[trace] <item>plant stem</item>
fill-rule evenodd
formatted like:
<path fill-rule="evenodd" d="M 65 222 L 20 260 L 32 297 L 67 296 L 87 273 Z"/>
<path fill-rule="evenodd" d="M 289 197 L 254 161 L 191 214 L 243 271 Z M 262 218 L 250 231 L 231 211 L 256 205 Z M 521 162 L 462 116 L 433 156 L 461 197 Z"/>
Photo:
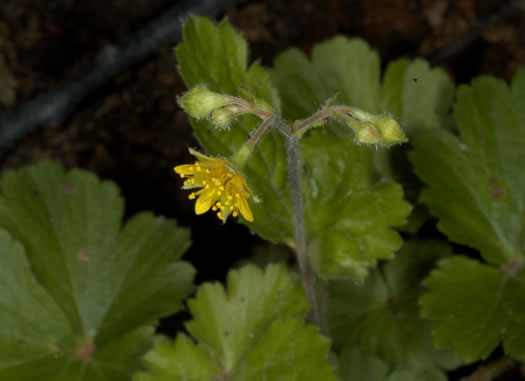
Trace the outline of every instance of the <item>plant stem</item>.
<path fill-rule="evenodd" d="M 292 128 L 292 134 L 299 136 L 300 132 L 306 129 L 310 126 L 316 122 L 326 118 L 332 117 L 336 113 L 343 115 L 347 113 L 351 112 L 355 110 L 355 108 L 349 106 L 343 105 L 335 105 L 337 106 L 332 106 L 324 108 L 304 120 L 299 124 Z"/>
<path fill-rule="evenodd" d="M 259 127 L 248 140 L 248 144 L 255 144 L 269 125 L 272 124 L 282 132 L 286 137 L 288 146 L 287 164 L 291 198 L 294 217 L 296 249 L 297 260 L 303 283 L 306 296 L 312 308 L 312 323 L 318 326 L 323 331 L 321 324 L 321 319 L 317 293 L 315 284 L 316 280 L 315 275 L 311 270 L 307 251 L 306 234 L 301 186 L 301 160 L 299 138 L 293 135 L 292 128 L 277 115 L 258 108 L 241 98 L 234 97 L 234 102 L 243 107 L 263 119 L 263 123 Z M 313 122 L 327 116 L 325 112 L 321 111 L 312 117 L 308 119 L 309 123 Z M 307 127 L 304 122 L 300 125 L 303 128 Z"/>
<path fill-rule="evenodd" d="M 320 327 L 320 322 L 319 306 L 317 300 L 317 294 L 315 290 L 315 280 L 314 275 L 311 271 L 307 253 L 305 223 L 301 187 L 300 167 L 301 163 L 299 138 L 291 135 L 288 139 L 288 151 L 287 160 L 289 180 L 292 204 L 295 221 L 295 235 L 297 259 L 303 282 L 306 295 L 312 307 L 312 322 Z"/>

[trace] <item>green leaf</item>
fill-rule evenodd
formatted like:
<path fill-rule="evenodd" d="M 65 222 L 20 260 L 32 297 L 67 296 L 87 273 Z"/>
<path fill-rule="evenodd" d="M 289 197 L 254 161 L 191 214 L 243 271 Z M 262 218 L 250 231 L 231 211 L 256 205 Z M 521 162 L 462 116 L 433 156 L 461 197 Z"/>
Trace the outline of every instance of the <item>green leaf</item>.
<path fill-rule="evenodd" d="M 304 325 L 303 316 L 308 308 L 300 282 L 295 274 L 290 274 L 283 265 L 269 265 L 264 272 L 251 264 L 239 270 L 230 271 L 227 281 L 227 291 L 218 283 L 202 285 L 195 299 L 188 301 L 194 319 L 186 325 L 197 344 L 184 335 L 179 335 L 174 344 L 160 343 L 144 358 L 150 372 L 138 374 L 134 381 L 188 380 L 197 381 L 223 378 L 233 381 L 251 380 L 255 381 L 272 380 L 281 381 L 336 380 L 326 360 L 330 344 L 327 339 L 320 336 L 316 327 Z"/>
<path fill-rule="evenodd" d="M 2 194 L 0 198 L 0 226 L 9 230 L 13 237 L 24 245 L 32 268 L 27 267 L 21 247 L 15 250 L 19 263 L 14 265 L 7 254 L 1 256 L 0 261 L 9 262 L 0 266 L 8 271 L 18 266 L 28 274 L 21 273 L 20 278 L 1 277 L 6 280 L 2 290 L 8 290 L 5 301 L 0 304 L 0 315 L 10 316 L 13 310 L 26 311 L 24 320 L 17 321 L 13 314 L 2 328 L 7 334 L 1 335 L 6 353 L 14 353 L 17 357 L 0 358 L 0 379 L 9 378 L 20 370 L 32 369 L 32 375 L 18 380 L 33 379 L 40 369 L 48 369 L 48 374 L 58 377 L 63 371 L 72 379 L 83 380 L 92 371 L 99 375 L 97 379 L 126 380 L 131 370 L 137 367 L 137 357 L 151 345 L 152 331 L 148 327 L 160 317 L 174 313 L 182 308 L 181 300 L 191 292 L 194 271 L 190 265 L 177 260 L 189 245 L 188 231 L 177 227 L 175 222 L 145 212 L 133 218 L 122 228 L 123 202 L 114 183 L 101 181 L 92 174 L 81 170 L 73 170 L 67 173 L 57 164 L 48 161 L 17 171 L 6 171 L 2 178 Z M 79 361 L 83 362 L 81 373 L 67 370 Z M 119 362 L 127 362 L 134 366 L 120 372 L 118 377 Z M 45 331 L 45 335 L 39 334 L 36 325 Z M 41 305 L 40 313 L 30 312 Z M 16 286 L 17 282 L 23 282 L 23 287 Z M 38 366 L 30 366 L 37 359 Z M 55 357 L 63 358 L 57 364 Z"/>
<path fill-rule="evenodd" d="M 383 182 L 372 184 L 372 152 L 366 147 L 355 145 L 350 137 L 338 138 L 327 132 L 316 132 L 310 134 L 302 140 L 303 155 L 305 160 L 304 197 L 306 223 L 310 239 L 310 250 L 312 263 L 318 275 L 325 279 L 352 278 L 362 282 L 367 274 L 368 268 L 374 266 L 378 259 L 392 258 L 394 252 L 402 246 L 402 238 L 390 227 L 402 225 L 410 210 L 410 205 L 403 200 L 402 189 L 398 184 Z"/>
<path fill-rule="evenodd" d="M 297 48 L 289 49 L 275 58 L 272 73 L 272 78 L 281 95 L 283 116 L 288 119 L 292 120 L 305 118 L 314 112 L 328 99 L 338 93 L 337 101 L 359 108 L 372 113 L 378 113 L 380 84 L 380 64 L 378 55 L 363 40 L 357 39 L 349 40 L 342 35 L 313 46 L 311 61 Z"/>
<path fill-rule="evenodd" d="M 387 364 L 379 358 L 369 354 L 364 353 L 358 346 L 347 346 L 342 352 L 339 359 L 339 365 L 338 369 L 339 373 L 339 377 L 341 381 L 351 381 L 355 380 L 364 381 L 382 381 L 386 380 L 389 368 Z"/>
<path fill-rule="evenodd" d="M 419 59 L 412 61 L 401 59 L 388 64 L 382 84 L 380 80 L 381 75 L 379 57 L 362 39 L 349 39 L 339 36 L 313 46 L 310 60 L 296 48 L 289 49 L 275 58 L 272 78 L 281 95 L 283 114 L 288 119 L 303 119 L 320 107 L 330 97 L 339 94 L 337 101 L 376 114 L 391 111 L 398 119 L 402 127 L 410 136 L 416 129 L 437 127 L 450 124 L 449 113 L 454 93 L 454 85 L 443 69 L 437 68 L 431 69 L 426 61 Z"/>
<path fill-rule="evenodd" d="M 226 20 L 216 26 L 206 17 L 192 16 L 185 22 L 182 42 L 175 48 L 179 66 L 179 71 L 188 89 L 200 84 L 206 84 L 211 91 L 242 97 L 241 86 L 245 86 L 256 96 L 268 102 L 278 111 L 279 107 L 279 98 L 270 81 L 268 72 L 256 63 L 248 67 L 247 46 L 246 41 Z M 280 133 L 273 130 L 264 134 L 247 164 L 243 169 L 250 187 L 255 194 L 261 199 L 261 203 L 249 202 L 254 215 L 254 222 L 249 224 L 250 229 L 254 230 L 264 237 L 276 242 L 291 242 L 294 236 L 287 178 L 284 141 Z M 251 115 L 239 117 L 228 130 L 216 129 L 209 120 L 191 120 L 195 135 L 201 146 L 210 154 L 224 157 L 228 157 L 235 153 L 248 138 L 249 134 L 261 123 L 260 119 Z"/>
<path fill-rule="evenodd" d="M 420 375 L 404 370 L 397 370 L 390 372 L 387 364 L 379 358 L 364 352 L 358 346 L 346 347 L 341 354 L 339 361 L 339 377 L 341 381 L 353 381 L 357 380 L 362 381 L 417 381 L 422 379 L 429 380 L 435 379 L 427 376 L 429 375 Z M 444 378 L 436 378 L 440 380 Z"/>
<path fill-rule="evenodd" d="M 398 117 L 401 125 L 407 134 L 411 136 L 417 130 L 421 129 L 451 127 L 452 122 L 450 112 L 454 95 L 454 85 L 444 70 L 440 68 L 430 68 L 428 62 L 421 59 L 410 61 L 399 59 L 389 64 L 384 75 L 381 97 L 381 110 L 391 112 Z"/>
<path fill-rule="evenodd" d="M 522 172 L 525 165 L 525 151 L 522 144 L 525 139 L 525 130 L 521 127 L 525 118 L 525 111 L 523 107 L 523 93 L 525 86 L 525 69 L 516 74 L 510 89 L 503 81 L 489 77 L 481 77 L 474 80 L 470 86 L 461 86 L 458 91 L 455 112 L 463 140 L 445 131 L 437 131 L 417 137 L 414 141 L 415 148 L 410 157 L 418 175 L 428 186 L 422 194 L 421 199 L 439 219 L 438 228 L 452 240 L 478 249 L 488 262 L 502 264 L 524 259 L 525 235 L 525 177 Z"/>
<path fill-rule="evenodd" d="M 329 306 L 331 335 L 334 339 L 334 347 L 339 348 L 346 346 L 357 346 L 363 352 L 377 357 L 386 363 L 390 370 L 401 370 L 420 375 L 421 379 L 446 380 L 442 369 L 451 369 L 457 365 L 456 359 L 447 351 L 434 348 L 432 344 L 431 332 L 432 322 L 419 317 L 417 302 L 422 290 L 420 283 L 427 272 L 431 269 L 438 258 L 450 255 L 450 249 L 444 244 L 437 241 L 417 241 L 406 243 L 395 259 L 385 264 L 382 269 L 372 271 L 367 280 L 361 287 L 349 281 L 338 281 L 329 283 L 330 302 Z"/>
<path fill-rule="evenodd" d="M 487 358 L 502 340 L 505 353 L 520 360 L 525 359 L 525 293 L 525 272 L 520 268 L 507 267 L 502 270 L 463 256 L 456 256 L 439 262 L 439 268 L 433 271 L 424 283 L 429 289 L 421 298 L 421 310 L 423 315 L 440 321 L 433 331 L 435 345 L 450 347 L 467 363 Z"/>

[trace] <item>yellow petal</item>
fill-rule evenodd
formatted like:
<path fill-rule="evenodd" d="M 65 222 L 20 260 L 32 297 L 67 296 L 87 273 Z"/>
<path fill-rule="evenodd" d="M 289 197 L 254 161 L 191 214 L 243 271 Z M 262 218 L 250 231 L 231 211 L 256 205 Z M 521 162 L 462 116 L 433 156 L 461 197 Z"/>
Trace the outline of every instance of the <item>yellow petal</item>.
<path fill-rule="evenodd" d="M 202 190 L 205 191 L 201 193 L 198 198 L 195 205 L 195 213 L 198 215 L 202 214 L 206 212 L 215 204 L 219 197 L 214 189 L 208 190 Z"/>
<path fill-rule="evenodd" d="M 196 173 L 196 169 L 195 165 L 191 165 L 185 164 L 187 165 L 181 165 L 174 167 L 174 171 L 179 174 L 187 175 L 191 175 Z"/>
<path fill-rule="evenodd" d="M 253 222 L 253 215 L 251 210 L 247 201 L 244 197 L 242 197 L 242 196 L 238 198 L 236 205 L 239 209 L 240 212 L 245 219 L 250 222 Z"/>

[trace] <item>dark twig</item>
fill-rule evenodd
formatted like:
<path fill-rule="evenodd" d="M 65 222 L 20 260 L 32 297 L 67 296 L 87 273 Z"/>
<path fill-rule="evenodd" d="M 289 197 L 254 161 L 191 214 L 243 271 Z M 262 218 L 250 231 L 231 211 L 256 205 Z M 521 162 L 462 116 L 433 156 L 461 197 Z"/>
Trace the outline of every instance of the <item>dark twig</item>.
<path fill-rule="evenodd" d="M 233 4 L 235 0 L 183 0 L 168 10 L 158 18 L 117 44 L 108 46 L 99 53 L 90 65 L 48 92 L 38 96 L 21 107 L 4 115 L 0 119 L 0 154 L 2 154 L 16 142 L 42 125 L 49 123 L 56 123 L 66 118 L 81 101 L 101 87 L 117 74 L 149 56 L 162 46 L 172 44 L 180 37 L 181 29 L 181 20 L 185 18 L 190 14 L 200 14 L 213 16 Z"/>

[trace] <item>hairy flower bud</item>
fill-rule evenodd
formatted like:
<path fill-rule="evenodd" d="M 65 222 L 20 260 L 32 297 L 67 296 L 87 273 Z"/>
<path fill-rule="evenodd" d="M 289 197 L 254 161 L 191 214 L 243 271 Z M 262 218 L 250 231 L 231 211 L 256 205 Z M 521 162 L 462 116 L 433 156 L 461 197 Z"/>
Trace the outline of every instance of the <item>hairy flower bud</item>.
<path fill-rule="evenodd" d="M 376 119 L 375 125 L 378 129 L 382 137 L 384 144 L 389 145 L 400 143 L 407 141 L 407 137 L 401 128 L 399 124 L 394 118 L 387 116 L 383 116 Z"/>
<path fill-rule="evenodd" d="M 191 116 L 199 119 L 207 117 L 216 109 L 232 104 L 232 98 L 231 96 L 219 94 L 211 91 L 204 85 L 200 85 L 192 88 L 181 97 L 178 100 L 178 104 Z"/>
<path fill-rule="evenodd" d="M 355 134 L 357 141 L 361 143 L 368 144 L 377 144 L 381 142 L 381 136 L 378 130 L 373 123 L 367 122 L 361 122 L 353 120 L 347 120 L 347 125 L 351 127 Z"/>
<path fill-rule="evenodd" d="M 372 142 L 382 145 L 387 146 L 394 144 L 406 142 L 407 138 L 397 121 L 391 115 L 375 115 L 359 109 L 355 109 L 347 114 L 355 120 L 351 122 L 346 119 L 346 123 L 352 127 L 357 135 L 361 133 L 369 135 L 372 133 L 372 130 L 366 131 L 362 130 L 362 127 L 356 131 L 355 127 L 350 124 L 358 126 L 361 124 L 368 125 L 372 125 L 377 133 L 377 141 Z M 373 132 L 374 137 L 371 137 L 370 140 L 375 140 L 376 133 Z"/>
<path fill-rule="evenodd" d="M 239 115 L 243 114 L 242 110 L 243 110 L 240 106 L 234 105 L 230 105 L 214 110 L 211 114 L 210 118 L 213 123 L 220 128 L 227 129 L 230 125 L 233 119 Z"/>

